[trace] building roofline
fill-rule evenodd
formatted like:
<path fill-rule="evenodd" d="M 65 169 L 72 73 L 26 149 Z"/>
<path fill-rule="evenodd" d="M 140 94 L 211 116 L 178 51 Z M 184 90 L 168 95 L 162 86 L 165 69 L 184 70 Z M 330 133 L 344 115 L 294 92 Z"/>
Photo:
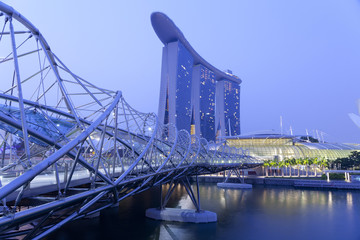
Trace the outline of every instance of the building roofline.
<path fill-rule="evenodd" d="M 230 73 L 224 72 L 218 69 L 209 63 L 205 60 L 197 53 L 186 39 L 181 31 L 168 16 L 160 12 L 155 12 L 151 14 L 151 21 L 153 28 L 155 32 L 159 38 L 165 45 L 171 42 L 180 41 L 190 53 L 194 59 L 194 65 L 200 64 L 204 66 L 215 73 L 215 80 L 219 81 L 224 80 L 229 80 L 235 82 L 239 84 L 242 82 L 240 78 Z"/>
<path fill-rule="evenodd" d="M 293 139 L 299 137 L 299 136 L 290 135 L 278 134 L 249 134 L 251 135 L 247 135 L 229 136 L 224 136 L 221 138 L 226 139 Z"/>

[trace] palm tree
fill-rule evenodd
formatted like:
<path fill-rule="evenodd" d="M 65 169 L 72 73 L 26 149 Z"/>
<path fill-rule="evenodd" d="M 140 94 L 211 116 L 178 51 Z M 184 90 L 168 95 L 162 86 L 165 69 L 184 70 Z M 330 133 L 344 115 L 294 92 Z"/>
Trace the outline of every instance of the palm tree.
<path fill-rule="evenodd" d="M 298 171 L 298 172 L 297 176 L 300 177 L 300 164 L 301 166 L 303 161 L 302 158 L 298 158 L 300 159 L 296 159 L 295 161 L 297 165 Z"/>
<path fill-rule="evenodd" d="M 276 163 L 277 170 L 276 171 L 277 176 L 279 176 L 280 170 L 280 162 L 282 161 L 276 160 L 277 165 Z"/>
<path fill-rule="evenodd" d="M 314 162 L 313 158 L 308 158 L 308 160 L 307 171 L 311 169 L 310 167 L 313 166 L 313 162 Z M 307 173 L 307 177 L 309 177 L 309 173 Z"/>
<path fill-rule="evenodd" d="M 265 160 L 263 165 L 265 168 L 266 177 L 268 177 L 268 168 L 270 165 L 270 160 Z"/>
<path fill-rule="evenodd" d="M 285 162 L 286 168 L 287 166 L 287 172 L 291 178 L 292 175 L 291 170 L 291 161 L 290 159 L 286 159 Z M 289 170 L 290 168 L 290 171 L 288 171 Z"/>
<path fill-rule="evenodd" d="M 320 161 L 316 156 L 313 160 L 313 164 L 315 165 L 314 168 L 314 177 L 318 176 L 317 175 L 317 169 L 320 163 Z"/>
<path fill-rule="evenodd" d="M 309 159 L 307 157 L 304 159 L 302 159 L 302 165 L 305 166 L 306 170 L 306 175 L 304 176 L 308 177 L 308 168 L 307 167 L 309 163 Z"/>
<path fill-rule="evenodd" d="M 311 158 L 307 157 L 304 159 L 303 160 L 302 165 L 304 165 L 306 170 L 306 177 L 309 177 L 309 169 L 311 164 L 312 166 L 313 160 Z"/>
<path fill-rule="evenodd" d="M 286 177 L 287 176 L 289 171 L 288 172 L 289 166 L 289 159 L 284 159 L 284 163 L 286 171 L 285 172 Z"/>
<path fill-rule="evenodd" d="M 284 160 L 280 161 L 279 160 L 278 167 L 282 168 L 282 177 L 284 177 L 284 170 L 286 165 L 286 161 Z"/>
<path fill-rule="evenodd" d="M 279 163 L 275 160 L 270 160 L 270 167 L 276 167 L 278 164 Z M 275 178 L 275 171 L 273 171 L 273 175 Z"/>
<path fill-rule="evenodd" d="M 323 174 L 325 167 L 328 167 L 329 165 L 329 161 L 327 159 L 323 158 L 320 160 L 320 164 L 322 171 Z"/>
<path fill-rule="evenodd" d="M 293 157 L 290 161 L 290 173 L 292 170 L 292 166 L 294 166 L 298 163 L 296 163 L 296 159 L 294 158 Z"/>

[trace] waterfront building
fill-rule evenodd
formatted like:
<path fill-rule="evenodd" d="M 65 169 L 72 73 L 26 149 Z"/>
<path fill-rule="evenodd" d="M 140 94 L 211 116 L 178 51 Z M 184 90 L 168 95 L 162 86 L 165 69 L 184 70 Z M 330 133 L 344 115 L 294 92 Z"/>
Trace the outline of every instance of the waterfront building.
<path fill-rule="evenodd" d="M 212 71 L 200 64 L 193 67 L 193 79 L 192 100 L 194 112 L 195 126 L 195 135 L 199 136 L 208 140 L 209 141 L 215 141 L 215 96 L 216 86 L 215 75 Z"/>
<path fill-rule="evenodd" d="M 295 158 L 324 158 L 330 160 L 334 160 L 338 158 L 344 158 L 349 156 L 354 151 L 360 151 L 360 144 L 346 144 L 336 143 L 322 142 L 317 139 L 310 136 L 299 136 L 276 134 L 253 134 L 255 135 L 238 136 L 226 137 L 222 138 L 225 144 L 231 147 L 243 148 L 249 155 L 258 159 L 267 160 L 281 160 Z"/>
<path fill-rule="evenodd" d="M 161 122 L 165 124 L 172 124 L 176 126 L 178 130 L 184 129 L 201 138 L 205 138 L 209 141 L 215 141 L 217 137 L 240 135 L 240 86 L 241 80 L 230 71 L 225 72 L 221 71 L 210 64 L 206 61 L 196 52 L 185 38 L 183 34 L 167 16 L 161 13 L 156 12 L 151 15 L 152 25 L 157 35 L 164 45 L 162 55 L 161 79 L 158 115 Z M 194 123 L 192 125 L 192 114 Z"/>
<path fill-rule="evenodd" d="M 191 101 L 192 70 L 193 62 L 193 58 L 180 41 L 176 41 L 168 44 L 163 48 L 162 75 L 160 91 L 159 118 L 164 124 L 173 123 L 179 130 L 184 129 L 190 132 L 191 114 L 192 110 Z"/>
<path fill-rule="evenodd" d="M 216 125 L 220 127 L 221 136 L 235 136 L 240 135 L 240 100 L 239 95 L 240 97 L 240 85 L 234 82 L 225 80 L 223 81 L 218 81 L 216 90 L 217 94 L 216 98 L 217 102 L 216 104 L 217 108 L 217 113 L 218 119 L 217 117 Z"/>

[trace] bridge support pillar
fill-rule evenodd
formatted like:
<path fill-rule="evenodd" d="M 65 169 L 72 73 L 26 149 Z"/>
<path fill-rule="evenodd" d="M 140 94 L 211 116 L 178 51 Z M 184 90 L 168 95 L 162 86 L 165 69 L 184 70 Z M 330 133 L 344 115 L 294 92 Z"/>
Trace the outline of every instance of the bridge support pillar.
<path fill-rule="evenodd" d="M 220 188 L 227 188 L 244 189 L 252 189 L 252 185 L 250 184 L 245 184 L 244 176 L 244 172 L 243 170 L 241 175 L 241 172 L 238 170 L 240 169 L 233 169 L 228 171 L 228 175 L 224 182 L 220 183 L 217 183 L 217 186 Z M 228 183 L 228 179 L 229 179 L 232 173 L 236 174 L 237 177 L 240 181 L 240 183 Z"/>
<path fill-rule="evenodd" d="M 201 210 L 200 206 L 200 197 L 198 179 L 196 175 L 197 193 L 195 197 L 195 195 L 188 178 L 186 177 L 177 182 L 172 181 L 167 192 L 163 199 L 162 192 L 162 184 L 160 187 L 160 198 L 161 200 L 159 208 L 151 208 L 146 210 L 146 216 L 155 220 L 172 221 L 183 222 L 200 223 L 217 222 L 217 214 L 209 211 Z M 196 209 L 165 208 L 165 207 L 171 195 L 175 188 L 180 182 L 185 188 Z"/>

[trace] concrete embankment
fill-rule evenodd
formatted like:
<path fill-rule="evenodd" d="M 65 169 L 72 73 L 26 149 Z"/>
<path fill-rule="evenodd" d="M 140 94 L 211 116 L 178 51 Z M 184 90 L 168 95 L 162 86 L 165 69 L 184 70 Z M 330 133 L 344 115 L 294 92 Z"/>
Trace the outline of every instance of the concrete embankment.
<path fill-rule="evenodd" d="M 217 214 L 213 212 L 203 210 L 199 212 L 197 212 L 193 209 L 189 209 L 169 208 L 161 209 L 155 208 L 151 208 L 146 210 L 146 217 L 151 218 L 156 220 L 171 221 L 181 222 L 202 223 L 217 222 Z"/>
<path fill-rule="evenodd" d="M 252 189 L 252 184 L 241 183 L 237 183 L 219 182 L 218 184 L 217 182 L 217 187 L 222 188 L 239 189 Z"/>
<path fill-rule="evenodd" d="M 306 188 L 329 189 L 339 189 L 356 190 L 360 190 L 360 182 L 351 182 L 332 180 L 331 181 L 310 179 L 309 180 L 305 179 L 301 179 L 295 178 L 291 179 L 285 178 L 275 178 L 253 177 L 245 177 L 244 182 L 248 184 L 259 185 L 287 186 L 302 188 Z M 226 179 L 224 177 L 210 176 L 202 176 L 198 178 L 199 182 L 208 183 L 217 183 L 222 182 Z M 231 183 L 235 183 L 239 182 L 239 179 L 235 178 L 229 178 L 227 182 Z"/>

